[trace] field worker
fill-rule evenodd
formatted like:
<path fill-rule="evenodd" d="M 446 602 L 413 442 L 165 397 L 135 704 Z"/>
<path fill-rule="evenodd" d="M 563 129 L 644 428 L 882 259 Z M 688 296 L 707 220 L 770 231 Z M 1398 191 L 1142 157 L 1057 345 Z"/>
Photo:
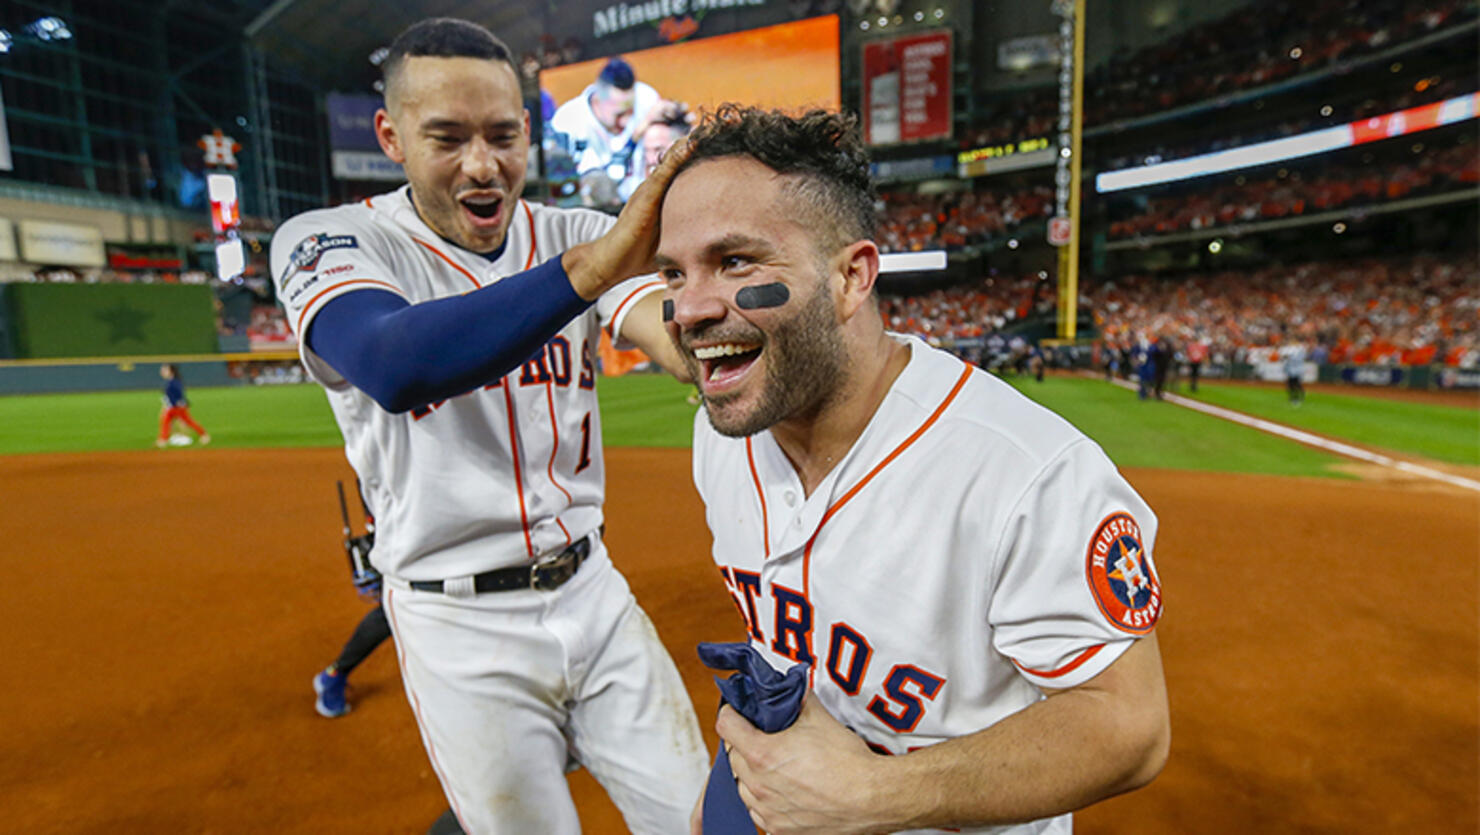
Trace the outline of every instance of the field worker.
<path fill-rule="evenodd" d="M 171 444 L 173 427 L 176 420 L 183 423 L 195 433 L 199 442 L 203 445 L 210 443 L 211 437 L 190 413 L 183 382 L 178 365 L 170 363 L 160 365 L 159 374 L 165 382 L 162 394 L 162 403 L 160 417 L 160 429 L 155 441 L 156 447 L 162 448 Z M 189 443 L 188 436 L 183 436 L 185 444 Z"/>
<path fill-rule="evenodd" d="M 308 371 L 324 386 L 377 525 L 372 563 L 384 576 L 383 604 L 394 635 L 405 688 L 433 768 L 463 829 L 469 833 L 566 833 L 580 828 L 564 775 L 570 763 L 582 764 L 602 784 L 634 833 L 680 832 L 703 782 L 707 753 L 680 676 L 601 541 L 604 472 L 595 384 L 598 327 L 635 344 L 666 366 L 680 368 L 661 323 L 657 279 L 636 277 L 650 269 L 658 204 L 674 166 L 659 167 L 620 219 L 582 210 L 558 210 L 522 201 L 530 129 L 514 64 L 506 46 L 482 27 L 461 20 L 429 19 L 411 26 L 394 41 L 383 65 L 386 102 L 376 116 L 376 133 L 387 156 L 404 165 L 410 185 L 351 205 L 305 213 L 284 223 L 273 238 L 272 270 Z"/>
<path fill-rule="evenodd" d="M 702 390 L 705 406 L 696 417 L 692 468 L 713 537 L 712 552 L 748 629 L 749 647 L 778 672 L 809 664 L 800 716 L 789 728 L 767 735 L 727 706 L 717 719 L 742 800 L 755 824 L 768 833 L 935 831 L 1067 833 L 1073 810 L 1146 784 L 1161 771 L 1169 746 L 1167 701 L 1154 629 L 1163 601 L 1152 557 L 1157 519 L 1095 443 L 1006 384 L 919 340 L 886 332 L 874 294 L 879 262 L 868 160 L 852 118 L 816 110 L 799 117 L 726 105 L 696 128 L 663 205 L 658 255 L 670 333 Z"/>

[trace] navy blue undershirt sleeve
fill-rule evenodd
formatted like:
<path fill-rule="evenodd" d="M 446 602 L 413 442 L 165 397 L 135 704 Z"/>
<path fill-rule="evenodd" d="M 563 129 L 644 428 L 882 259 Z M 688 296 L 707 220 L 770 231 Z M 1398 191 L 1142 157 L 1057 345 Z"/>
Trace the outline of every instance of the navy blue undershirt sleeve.
<path fill-rule="evenodd" d="M 352 291 L 329 301 L 311 321 L 306 337 L 307 346 L 350 383 L 365 392 L 386 410 L 396 414 L 461 394 L 499 379 L 528 359 L 590 304 L 575 293 L 558 256 L 538 266 L 469 293 L 413 305 L 393 292 L 370 289 Z"/>

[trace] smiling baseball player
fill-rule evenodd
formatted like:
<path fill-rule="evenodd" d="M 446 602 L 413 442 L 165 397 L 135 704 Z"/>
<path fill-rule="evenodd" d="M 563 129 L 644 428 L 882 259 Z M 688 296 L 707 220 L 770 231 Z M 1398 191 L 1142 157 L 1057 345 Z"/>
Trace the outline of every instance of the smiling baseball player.
<path fill-rule="evenodd" d="M 384 63 L 386 107 L 376 115 L 377 135 L 390 159 L 403 163 L 411 185 L 357 204 L 306 213 L 287 221 L 273 237 L 272 269 L 307 369 L 325 388 L 368 502 L 378 513 L 373 565 L 385 576 L 383 601 L 395 638 L 405 688 L 433 767 L 465 832 L 562 833 L 580 829 L 564 775 L 573 759 L 602 783 L 634 833 L 668 833 L 680 829 L 702 786 L 707 754 L 677 670 L 601 542 L 604 473 L 594 359 L 600 325 L 678 367 L 658 314 L 658 281 L 639 278 L 651 256 L 657 205 L 673 166 L 661 166 L 617 221 L 592 212 L 551 209 L 520 200 L 529 145 L 528 121 L 509 50 L 485 29 L 463 21 L 436 19 L 414 25 L 395 40 Z"/>
<path fill-rule="evenodd" d="M 873 292 L 879 264 L 867 160 L 851 119 L 819 112 L 797 117 L 725 107 L 691 135 L 689 156 L 665 196 L 658 256 L 670 333 L 701 387 L 706 407 L 696 418 L 693 469 L 714 539 L 713 553 L 747 628 L 750 645 L 778 670 L 809 664 L 810 692 L 794 725 L 766 735 L 726 706 L 718 721 L 741 796 L 754 821 L 768 833 L 927 830 L 1030 833 L 1069 832 L 1072 810 L 1150 782 L 1165 761 L 1168 742 L 1166 695 L 1153 631 L 1163 604 L 1152 552 L 1157 519 L 1096 445 L 1060 418 L 988 375 L 923 342 L 886 333 Z"/>

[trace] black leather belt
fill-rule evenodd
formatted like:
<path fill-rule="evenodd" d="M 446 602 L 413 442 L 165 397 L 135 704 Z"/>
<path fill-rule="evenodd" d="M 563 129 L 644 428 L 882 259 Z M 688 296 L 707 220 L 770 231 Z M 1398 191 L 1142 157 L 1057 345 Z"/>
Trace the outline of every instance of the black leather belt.
<path fill-rule="evenodd" d="M 542 557 L 532 564 L 493 570 L 475 575 L 473 579 L 474 592 L 481 593 L 520 589 L 551 590 L 558 588 L 573 577 L 580 565 L 590 553 L 592 536 L 588 535 L 560 552 Z M 410 588 L 419 591 L 444 592 L 444 580 L 430 581 L 409 581 Z"/>

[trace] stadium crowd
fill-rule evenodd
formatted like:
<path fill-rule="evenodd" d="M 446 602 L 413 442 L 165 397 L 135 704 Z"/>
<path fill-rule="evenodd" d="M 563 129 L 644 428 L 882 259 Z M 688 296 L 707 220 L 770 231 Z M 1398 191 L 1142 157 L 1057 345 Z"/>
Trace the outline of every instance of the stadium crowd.
<path fill-rule="evenodd" d="M 1276 174 L 1261 176 L 1241 175 L 1221 186 L 1188 192 L 1185 187 L 1170 195 L 1147 198 L 1130 213 L 1113 215 L 1107 231 L 1110 239 L 1159 235 L 1319 213 L 1342 208 L 1372 205 L 1413 197 L 1474 188 L 1480 184 L 1480 153 L 1467 133 L 1457 143 L 1438 151 L 1427 149 L 1398 164 L 1385 164 L 1376 158 L 1355 165 L 1334 163 L 1318 167 L 1314 172 L 1282 169 Z"/>
<path fill-rule="evenodd" d="M 1045 272 L 1015 277 L 993 277 L 974 284 L 942 289 L 919 295 L 880 293 L 881 314 L 893 331 L 915 334 L 937 343 L 981 338 L 1034 314 L 1053 312 L 1056 297 L 1054 284 Z"/>
<path fill-rule="evenodd" d="M 1225 94 L 1266 85 L 1346 59 L 1375 52 L 1477 16 L 1476 0 L 1314 0 L 1304 3 L 1256 3 L 1135 52 L 1115 55 L 1087 79 L 1086 121 L 1093 125 L 1132 118 Z"/>
<path fill-rule="evenodd" d="M 1306 6 L 1258 4 L 1127 56 L 1117 56 L 1087 79 L 1086 123 L 1089 127 L 1142 116 L 1224 94 L 1252 89 L 1394 45 L 1476 17 L 1477 3 L 1472 0 L 1423 3 L 1406 0 L 1362 4 L 1331 0 Z M 1100 163 L 1102 170 L 1115 170 L 1152 161 L 1166 161 L 1269 140 L 1436 102 L 1477 89 L 1468 57 L 1453 70 L 1409 84 L 1356 88 L 1322 97 L 1319 112 L 1302 99 L 1295 113 L 1275 114 L 1256 126 L 1237 126 L 1191 142 L 1166 141 L 1137 145 L 1134 153 L 1107 158 Z M 966 129 L 958 144 L 963 150 L 1053 135 L 1058 112 L 1057 88 L 1047 87 L 1032 92 L 1019 92 L 990 103 L 977 126 Z M 1187 55 L 1212 56 L 1202 63 L 1186 64 Z"/>
<path fill-rule="evenodd" d="M 1480 273 L 1473 251 L 1462 255 L 1362 259 L 1340 262 L 1312 262 L 1247 271 L 1228 271 L 1169 279 L 1143 275 L 1126 276 L 1087 287 L 1085 297 L 1102 336 L 1113 345 L 1164 336 L 1176 343 L 1199 341 L 1207 345 L 1214 362 L 1243 362 L 1263 349 L 1295 338 L 1309 347 L 1312 361 L 1339 364 L 1424 365 L 1439 363 L 1466 368 L 1480 368 Z"/>
<path fill-rule="evenodd" d="M 1305 263 L 1247 271 L 1227 271 L 1171 279 L 1140 274 L 1087 284 L 1080 301 L 1092 314 L 1103 343 L 1116 348 L 1164 337 L 1179 346 L 1201 342 L 1213 363 L 1246 362 L 1293 338 L 1307 346 L 1312 361 L 1336 364 L 1419 365 L 1440 364 L 1463 368 L 1480 368 L 1480 271 L 1473 252 L 1449 257 L 1430 256 Z M 941 343 L 982 338 L 1036 314 L 1051 316 L 1056 306 L 1056 284 L 1041 273 L 956 287 L 913 296 L 881 294 L 880 307 L 890 328 Z"/>
<path fill-rule="evenodd" d="M 882 194 L 878 242 L 884 252 L 903 252 L 936 249 L 958 249 L 982 244 L 1010 233 L 1023 223 L 1048 217 L 1053 212 L 1054 194 L 1051 184 L 1019 181 L 1004 188 L 979 188 L 975 190 L 928 194 L 897 192 Z"/>
<path fill-rule="evenodd" d="M 206 284 L 212 281 L 210 274 L 202 270 L 187 269 L 183 270 L 124 269 L 59 266 L 40 266 L 18 263 L 10 263 L 0 270 L 0 282 L 86 284 L 109 283 L 168 284 Z"/>

